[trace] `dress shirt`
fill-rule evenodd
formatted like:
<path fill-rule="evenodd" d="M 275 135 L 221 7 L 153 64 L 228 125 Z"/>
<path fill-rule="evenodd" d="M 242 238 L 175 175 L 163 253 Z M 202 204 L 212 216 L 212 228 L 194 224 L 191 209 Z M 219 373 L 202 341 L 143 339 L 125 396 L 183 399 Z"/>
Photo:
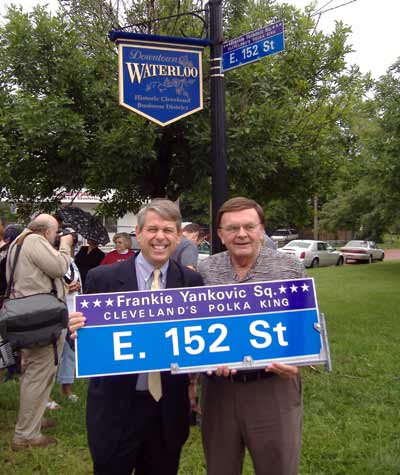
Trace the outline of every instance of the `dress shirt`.
<path fill-rule="evenodd" d="M 142 253 L 139 253 L 135 261 L 135 266 L 138 286 L 138 290 L 150 290 L 153 276 L 153 272 L 155 267 L 145 259 Z M 142 373 L 138 375 L 136 390 L 140 391 L 144 391 L 148 390 L 148 373 Z M 160 278 L 160 289 L 166 289 L 167 272 L 169 265 L 169 260 L 160 268 L 161 273 Z"/>

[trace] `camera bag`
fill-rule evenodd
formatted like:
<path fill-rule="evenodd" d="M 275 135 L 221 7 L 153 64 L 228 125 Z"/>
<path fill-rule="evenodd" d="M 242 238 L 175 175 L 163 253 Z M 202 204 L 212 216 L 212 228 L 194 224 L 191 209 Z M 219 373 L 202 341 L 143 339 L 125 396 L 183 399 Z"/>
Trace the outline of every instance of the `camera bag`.
<path fill-rule="evenodd" d="M 0 310 L 0 334 L 4 341 L 8 341 L 14 351 L 25 348 L 42 347 L 52 344 L 54 352 L 54 361 L 56 366 L 58 364 L 57 341 L 63 329 L 67 328 L 68 322 L 68 311 L 65 302 L 58 298 L 54 280 L 50 278 L 52 285 L 52 289 L 50 293 L 41 293 L 13 299 L 9 299 L 11 291 L 15 269 L 22 246 L 23 241 L 28 234 L 26 234 L 17 241 L 17 247 L 12 266 L 11 273 L 2 307 Z"/>

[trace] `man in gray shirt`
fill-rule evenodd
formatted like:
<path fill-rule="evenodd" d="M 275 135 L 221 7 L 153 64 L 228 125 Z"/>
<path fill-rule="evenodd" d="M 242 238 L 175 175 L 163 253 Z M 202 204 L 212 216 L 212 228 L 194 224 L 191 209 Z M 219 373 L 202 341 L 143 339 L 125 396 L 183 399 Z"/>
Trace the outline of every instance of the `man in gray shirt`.
<path fill-rule="evenodd" d="M 201 227 L 193 223 L 183 227 L 181 239 L 174 252 L 171 257 L 180 264 L 184 266 L 188 267 L 194 270 L 197 268 L 198 254 L 197 238 L 192 235 L 196 234 L 199 235 L 199 232 L 195 233 L 190 230 L 196 227 L 200 228 Z"/>
<path fill-rule="evenodd" d="M 215 374 L 205 377 L 202 393 L 202 435 L 208 475 L 236 475 L 241 473 L 245 448 L 249 450 L 256 475 L 297 475 L 300 455 L 302 418 L 302 397 L 299 371 L 297 367 L 279 363 L 272 363 L 267 368 L 248 371 L 238 371 L 226 367 L 218 369 Z M 209 257 L 199 263 L 199 271 L 206 285 L 230 284 L 300 278 L 305 276 L 305 269 L 301 262 L 264 245 L 265 227 L 263 211 L 259 204 L 247 198 L 237 197 L 225 202 L 220 209 L 217 218 L 218 234 L 227 251 Z"/>

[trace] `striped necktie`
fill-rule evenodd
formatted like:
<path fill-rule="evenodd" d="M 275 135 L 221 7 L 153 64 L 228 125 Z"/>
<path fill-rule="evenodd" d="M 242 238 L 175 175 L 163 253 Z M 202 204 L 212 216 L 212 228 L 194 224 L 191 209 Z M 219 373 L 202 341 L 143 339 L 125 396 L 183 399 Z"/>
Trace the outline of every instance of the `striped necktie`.
<path fill-rule="evenodd" d="M 148 378 L 148 383 L 149 391 L 153 398 L 157 401 L 161 400 L 162 394 L 161 377 L 160 372 L 156 371 L 158 372 L 153 372 L 149 373 Z M 161 274 L 160 269 L 154 269 L 153 274 L 153 278 L 151 286 L 151 290 L 160 290 L 160 278 Z"/>

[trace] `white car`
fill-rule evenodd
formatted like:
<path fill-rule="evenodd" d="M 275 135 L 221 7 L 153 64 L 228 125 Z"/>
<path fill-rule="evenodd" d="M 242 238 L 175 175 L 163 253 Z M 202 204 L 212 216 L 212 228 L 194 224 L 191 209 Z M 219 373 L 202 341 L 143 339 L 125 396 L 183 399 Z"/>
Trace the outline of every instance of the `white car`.
<path fill-rule="evenodd" d="M 337 251 L 326 242 L 325 241 L 309 240 L 294 240 L 277 250 L 294 256 L 302 261 L 305 267 L 315 267 L 335 265 L 343 265 L 344 261 L 344 258 L 341 252 Z"/>
<path fill-rule="evenodd" d="M 359 261 L 371 263 L 375 260 L 383 261 L 384 257 L 384 250 L 377 248 L 376 244 L 372 241 L 353 240 L 350 241 L 343 247 L 340 250 L 344 256 L 346 262 L 349 261 Z"/>
<path fill-rule="evenodd" d="M 290 228 L 281 228 L 283 229 L 278 229 L 270 236 L 272 240 L 273 240 L 279 244 L 280 243 L 290 241 L 296 239 L 299 237 L 298 233 L 294 230 Z"/>

